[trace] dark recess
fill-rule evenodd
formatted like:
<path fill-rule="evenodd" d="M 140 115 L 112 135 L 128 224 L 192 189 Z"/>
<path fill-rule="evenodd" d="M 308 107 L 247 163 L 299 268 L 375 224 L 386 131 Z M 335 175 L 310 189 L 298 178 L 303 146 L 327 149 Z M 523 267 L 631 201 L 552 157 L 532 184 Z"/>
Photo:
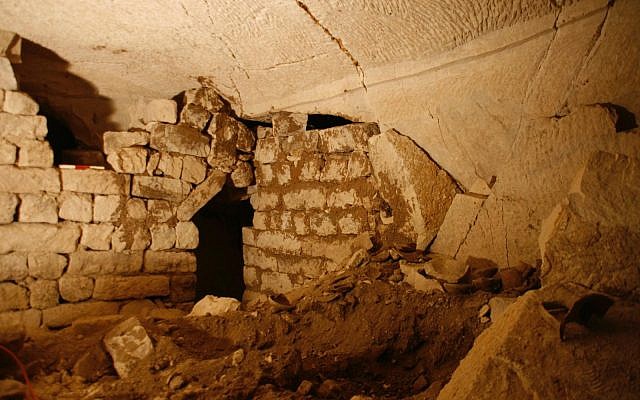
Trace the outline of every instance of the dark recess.
<path fill-rule="evenodd" d="M 197 260 L 197 275 L 196 296 L 197 300 L 208 294 L 219 296 L 241 299 L 245 286 L 243 280 L 242 226 L 252 226 L 253 216 L 253 209 L 248 200 L 238 200 L 238 190 L 225 186 L 222 192 L 217 195 L 194 216 L 193 221 L 199 229 L 200 241 L 195 253 Z"/>
<path fill-rule="evenodd" d="M 636 118 L 634 114 L 630 111 L 624 107 L 616 104 L 609 103 L 605 103 L 603 106 L 615 112 L 617 118 L 615 126 L 616 128 L 616 132 L 621 132 L 630 130 L 638 127 Z"/>
<path fill-rule="evenodd" d="M 339 116 L 320 114 L 309 114 L 308 116 L 307 129 L 324 129 L 351 124 L 354 122 Z"/>

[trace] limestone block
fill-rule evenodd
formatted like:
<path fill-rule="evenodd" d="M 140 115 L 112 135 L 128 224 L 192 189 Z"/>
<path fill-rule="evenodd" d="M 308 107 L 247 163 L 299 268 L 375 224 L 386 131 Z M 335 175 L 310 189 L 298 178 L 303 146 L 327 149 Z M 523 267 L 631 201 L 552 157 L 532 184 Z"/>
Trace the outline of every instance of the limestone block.
<path fill-rule="evenodd" d="M 103 134 L 103 150 L 105 154 L 112 154 L 123 148 L 126 148 L 134 146 L 146 146 L 149 142 L 149 133 L 145 131 L 115 132 L 108 131 Z"/>
<path fill-rule="evenodd" d="M 131 198 L 126 201 L 125 210 L 125 214 L 127 219 L 131 222 L 131 220 L 145 220 L 147 216 L 147 210 L 146 206 L 145 201 L 141 199 Z"/>
<path fill-rule="evenodd" d="M 64 191 L 58 196 L 59 210 L 59 217 L 66 220 L 82 222 L 91 222 L 93 215 L 93 203 L 91 194 L 83 193 L 77 193 Z"/>
<path fill-rule="evenodd" d="M 0 193 L 0 224 L 7 224 L 13 222 L 15 217 L 16 209 L 18 202 L 18 198 L 16 195 L 9 193 Z"/>
<path fill-rule="evenodd" d="M 28 277 L 27 258 L 25 254 L 17 253 L 11 253 L 4 255 L 0 255 L 0 282 L 11 280 L 18 281 Z"/>
<path fill-rule="evenodd" d="M 191 103 L 184 106 L 180 114 L 180 123 L 185 124 L 198 130 L 201 131 L 205 128 L 211 117 L 211 113 L 202 107 L 198 105 Z"/>
<path fill-rule="evenodd" d="M 246 161 L 238 161 L 235 165 L 234 169 L 230 175 L 231 181 L 236 188 L 244 188 L 250 186 L 254 181 L 254 176 L 253 169 L 250 163 Z"/>
<path fill-rule="evenodd" d="M 166 99 L 155 99 L 150 101 L 145 105 L 144 110 L 143 120 L 145 123 L 154 122 L 164 122 L 172 124 L 177 123 L 177 104 L 175 101 Z"/>
<path fill-rule="evenodd" d="M 5 91 L 4 102 L 2 106 L 2 110 L 8 113 L 20 115 L 36 115 L 40 109 L 38 105 L 27 93 L 12 91 Z"/>
<path fill-rule="evenodd" d="M 139 272 L 142 268 L 143 258 L 142 252 L 136 251 L 118 253 L 109 251 L 81 251 L 70 254 L 69 264 L 67 274 L 72 275 L 92 276 L 110 274 L 131 274 Z"/>
<path fill-rule="evenodd" d="M 156 168 L 156 172 L 167 177 L 179 179 L 181 175 L 183 167 L 183 159 L 182 157 L 165 152 L 159 152 L 159 160 Z"/>
<path fill-rule="evenodd" d="M 199 241 L 199 234 L 198 229 L 193 222 L 178 222 L 175 227 L 176 239 L 176 248 L 181 249 L 193 249 L 197 248 Z"/>
<path fill-rule="evenodd" d="M 328 213 L 321 212 L 312 214 L 309 218 L 309 223 L 310 231 L 315 234 L 319 236 L 328 236 L 337 234 L 337 226 Z"/>
<path fill-rule="evenodd" d="M 110 195 L 104 196 L 100 195 L 96 195 L 94 200 L 93 213 L 93 220 L 96 222 L 117 222 L 121 219 L 121 215 L 123 214 L 126 202 L 125 197 L 114 195 Z"/>
<path fill-rule="evenodd" d="M 291 165 L 288 163 L 276 163 L 271 165 L 276 179 L 276 183 L 280 186 L 286 185 L 290 183 L 292 179 L 291 172 Z"/>
<path fill-rule="evenodd" d="M 10 142 L 18 145 L 25 140 L 44 140 L 47 134 L 46 118 L 42 116 L 29 116 L 17 115 L 6 113 L 0 113 L 0 138 L 3 138 Z"/>
<path fill-rule="evenodd" d="M 324 190 L 320 188 L 312 188 L 310 189 L 303 189 L 291 190 L 283 194 L 282 198 L 285 209 L 292 210 L 306 210 L 323 209 L 326 205 L 326 194 Z"/>
<path fill-rule="evenodd" d="M 29 275 L 35 278 L 53 280 L 60 278 L 67 264 L 67 258 L 61 254 L 38 252 L 30 252 L 28 255 L 28 261 Z"/>
<path fill-rule="evenodd" d="M 349 156 L 347 177 L 350 179 L 356 179 L 362 177 L 369 177 L 372 173 L 372 168 L 371 163 L 368 158 L 367 153 L 360 151 L 354 151 Z"/>
<path fill-rule="evenodd" d="M 326 260 L 321 258 L 314 258 L 294 256 L 284 256 L 280 255 L 276 257 L 278 262 L 278 272 L 294 275 L 300 275 L 309 278 L 317 278 L 327 271 Z"/>
<path fill-rule="evenodd" d="M 57 169 L 51 168 L 44 169 L 34 168 L 18 168 L 14 166 L 0 166 L 0 192 L 21 193 L 37 193 L 43 191 L 57 194 L 60 190 L 60 177 Z"/>
<path fill-rule="evenodd" d="M 349 160 L 349 156 L 335 155 L 328 155 L 325 160 L 320 176 L 320 182 L 341 182 L 346 180 L 348 171 Z"/>
<path fill-rule="evenodd" d="M 252 131 L 239 121 L 235 121 L 238 127 L 237 131 L 237 135 L 236 148 L 241 151 L 245 153 L 251 153 L 254 149 L 256 140 L 255 135 Z"/>
<path fill-rule="evenodd" d="M 273 135 L 273 131 L 271 127 L 258 126 L 257 129 L 257 137 L 258 139 L 262 139 L 268 136 L 272 136 Z"/>
<path fill-rule="evenodd" d="M 275 231 L 254 231 L 255 235 L 254 240 L 254 247 L 256 247 L 267 250 L 271 250 L 278 253 L 294 255 L 299 255 L 302 251 L 303 241 L 292 233 Z"/>
<path fill-rule="evenodd" d="M 236 160 L 236 146 L 238 137 L 239 123 L 228 115 L 222 113 L 218 113 L 213 115 L 207 132 L 212 138 L 210 153 L 207 158 L 207 162 L 213 167 L 229 173 Z"/>
<path fill-rule="evenodd" d="M 175 214 L 175 210 L 169 202 L 164 200 L 148 200 L 148 215 L 151 220 L 158 223 L 165 223 L 169 221 Z"/>
<path fill-rule="evenodd" d="M 255 155 L 255 160 L 257 163 L 268 164 L 272 163 L 278 160 L 280 156 L 281 151 L 280 149 L 279 138 L 274 136 L 268 136 L 258 141 L 256 146 Z"/>
<path fill-rule="evenodd" d="M 259 284 L 259 282 L 257 274 L 257 269 L 249 266 L 245 265 L 243 268 L 243 280 L 246 287 L 251 288 L 256 288 Z"/>
<path fill-rule="evenodd" d="M 0 312 L 25 309 L 29 307 L 29 301 L 26 289 L 14 283 L 0 283 Z"/>
<path fill-rule="evenodd" d="M 111 223 L 102 223 L 98 224 L 82 224 L 82 233 L 80 241 L 81 245 L 90 250 L 101 250 L 105 251 L 110 249 L 111 243 L 111 238 L 115 228 Z"/>
<path fill-rule="evenodd" d="M 310 236 L 305 238 L 298 244 L 302 249 L 298 252 L 309 257 L 321 257 L 332 261 L 339 266 L 344 266 L 353 255 L 361 249 L 368 250 L 372 247 L 371 238 L 367 232 L 359 235 L 351 237 L 343 236 L 331 238 L 323 238 Z"/>
<path fill-rule="evenodd" d="M 286 154 L 288 158 L 301 159 L 309 155 L 317 153 L 318 149 L 319 136 L 317 131 L 309 131 L 299 132 L 291 136 L 285 137 L 280 137 L 280 144 L 282 151 Z"/>
<path fill-rule="evenodd" d="M 267 271 L 262 273 L 261 278 L 261 283 L 260 290 L 264 292 L 271 293 L 285 293 L 293 289 L 293 285 L 290 277 L 286 274 L 275 272 L 269 272 Z"/>
<path fill-rule="evenodd" d="M 130 175 L 120 174 L 113 171 L 101 170 L 90 170 L 92 169 L 82 170 L 64 169 L 59 172 L 61 172 L 62 186 L 63 190 L 84 193 L 90 193 L 108 195 L 128 195 L 130 187 Z"/>
<path fill-rule="evenodd" d="M 319 181 L 324 164 L 324 159 L 320 155 L 314 154 L 302 160 L 302 163 L 300 171 L 299 179 L 304 182 L 315 181 Z"/>
<path fill-rule="evenodd" d="M 355 189 L 350 189 L 348 190 L 336 190 L 329 193 L 327 197 L 327 206 L 330 208 L 346 208 L 354 206 L 360 205 L 361 202 Z"/>
<path fill-rule="evenodd" d="M 177 303 L 194 301 L 196 294 L 196 274 L 183 274 L 181 275 L 175 275 L 171 277 L 170 284 L 170 302 Z"/>
<path fill-rule="evenodd" d="M 241 304 L 237 299 L 225 297 L 219 297 L 211 295 L 207 295 L 195 304 L 191 312 L 187 317 L 210 316 L 216 316 L 223 315 L 231 311 L 235 311 L 240 309 Z"/>
<path fill-rule="evenodd" d="M 18 221 L 23 222 L 30 222 L 37 223 L 37 222 L 54 224 L 58 222 L 58 211 L 56 198 L 54 196 L 47 194 L 28 194 L 20 194 L 20 205 L 18 211 Z"/>
<path fill-rule="evenodd" d="M 271 212 L 270 215 L 269 227 L 274 230 L 289 231 L 294 231 L 293 221 L 292 217 L 293 213 L 289 211 L 284 211 L 282 212 Z"/>
<path fill-rule="evenodd" d="M 42 311 L 42 322 L 44 326 L 51 328 L 58 328 L 70 325 L 76 319 L 89 317 L 113 315 L 118 314 L 119 304 L 115 302 L 84 302 L 75 304 L 63 304 Z"/>
<path fill-rule="evenodd" d="M 430 249 L 431 252 L 446 255 L 454 258 L 463 243 L 476 220 L 478 214 L 483 204 L 484 200 L 475 196 L 463 194 L 457 194 L 454 198 L 437 235 Z"/>
<path fill-rule="evenodd" d="M 257 229 L 258 230 L 265 230 L 269 229 L 270 225 L 270 213 L 258 211 L 255 211 L 253 215 L 253 228 Z"/>
<path fill-rule="evenodd" d="M 160 152 L 155 151 L 151 150 L 150 153 L 147 163 L 146 171 L 148 175 L 157 175 L 160 173 L 157 169 L 159 164 L 160 158 Z"/>
<path fill-rule="evenodd" d="M 47 168 L 53 166 L 54 158 L 54 154 L 48 142 L 35 140 L 25 140 L 20 143 L 18 154 L 17 165 L 21 167 L 40 167 Z"/>
<path fill-rule="evenodd" d="M 75 251 L 80 234 L 80 230 L 77 225 L 64 223 L 55 225 L 51 224 L 27 223 L 15 223 L 7 225 L 0 225 L 0 235 L 3 239 L 0 243 L 0 255 L 12 251 L 36 251 L 60 253 L 69 253 Z M 32 240 L 37 237 L 39 240 Z"/>
<path fill-rule="evenodd" d="M 256 238 L 257 234 L 257 230 L 256 230 L 251 227 L 242 227 L 242 240 L 243 244 L 250 246 L 254 246 L 255 247 L 257 242 Z"/>
<path fill-rule="evenodd" d="M 136 317 L 131 317 L 115 327 L 106 334 L 103 340 L 105 348 L 113 360 L 113 365 L 120 378 L 128 378 L 139 363 L 142 360 L 150 356 L 154 350 L 151 340 Z"/>
<path fill-rule="evenodd" d="M 98 276 L 95 280 L 93 298 L 99 300 L 110 300 L 139 299 L 158 296 L 166 296 L 170 295 L 169 277 L 155 275 L 151 276 L 147 275 L 145 276 Z"/>
<path fill-rule="evenodd" d="M 0 57 L 0 89 L 9 90 L 17 90 L 18 88 L 17 82 L 10 62 L 8 58 L 4 57 Z"/>
<path fill-rule="evenodd" d="M 30 296 L 30 307 L 38 309 L 44 309 L 56 306 L 59 302 L 58 282 L 54 280 L 47 280 L 39 279 L 29 284 Z"/>
<path fill-rule="evenodd" d="M 16 160 L 16 150 L 17 150 L 16 146 L 0 138 L 0 165 L 7 165 L 14 164 Z"/>
<path fill-rule="evenodd" d="M 368 141 L 370 137 L 379 134 L 379 129 L 376 123 L 366 123 L 362 124 L 353 124 L 336 127 L 318 131 L 319 139 L 318 147 L 321 152 L 326 153 L 343 153 L 355 151 L 368 151 Z"/>
<path fill-rule="evenodd" d="M 244 264 L 253 266 L 258 267 L 262 270 L 278 271 L 278 262 L 277 258 L 273 255 L 268 254 L 263 250 L 255 247 L 245 246 L 243 252 L 243 256 Z"/>
<path fill-rule="evenodd" d="M 179 221 L 190 221 L 194 214 L 220 191 L 226 181 L 226 174 L 220 171 L 212 170 L 206 179 L 193 190 L 189 196 L 177 207 L 177 216 Z"/>
<path fill-rule="evenodd" d="M 354 210 L 354 212 L 350 212 L 343 215 L 338 219 L 338 226 L 341 234 L 351 234 L 356 235 L 368 231 L 369 226 L 368 217 L 366 210 L 362 209 Z"/>
<path fill-rule="evenodd" d="M 305 132 L 308 118 L 306 114 L 283 112 L 273 114 L 272 118 L 273 130 L 273 134 L 277 136 L 291 136 Z"/>
<path fill-rule="evenodd" d="M 66 274 L 60 278 L 58 283 L 60 295 L 65 301 L 72 302 L 77 302 L 89 299 L 93 295 L 94 282 L 92 278 L 81 276 L 77 276 L 69 274 Z"/>
<path fill-rule="evenodd" d="M 309 234 L 310 228 L 309 230 L 309 225 L 306 214 L 302 212 L 297 212 L 292 214 L 292 221 L 295 233 L 299 235 L 305 235 Z"/>
<path fill-rule="evenodd" d="M 202 182 L 206 177 L 207 169 L 207 164 L 203 158 L 196 157 L 192 156 L 184 156 L 182 162 L 182 171 L 180 176 L 182 180 L 191 183 L 198 184 Z"/>
<path fill-rule="evenodd" d="M 250 202 L 253 208 L 258 211 L 271 210 L 277 208 L 280 203 L 280 199 L 279 195 L 275 192 L 271 192 L 266 190 L 260 190 L 252 195 L 250 198 Z"/>
<path fill-rule="evenodd" d="M 160 177 L 140 176 L 133 176 L 132 193 L 134 196 L 152 199 L 156 199 L 174 201 L 178 202 L 183 200 L 188 196 L 191 189 L 191 185 L 178 179 Z"/>
<path fill-rule="evenodd" d="M 209 153 L 209 138 L 205 135 L 201 134 L 198 130 L 184 125 L 172 125 L 157 123 L 151 125 L 150 142 L 150 147 L 160 151 L 177 153 L 202 157 L 207 157 Z"/>
<path fill-rule="evenodd" d="M 265 164 L 255 163 L 255 178 L 257 185 L 262 186 L 266 186 L 270 184 L 274 179 L 274 175 L 273 170 L 271 164 Z"/>
<path fill-rule="evenodd" d="M 185 91 L 184 96 L 184 103 L 197 105 L 212 113 L 219 112 L 224 107 L 224 103 L 220 96 L 211 88 L 203 87 L 202 88 L 192 89 Z"/>
<path fill-rule="evenodd" d="M 541 278 L 544 286 L 565 282 L 574 282 L 591 289 L 636 301 L 640 298 L 640 271 L 637 267 L 640 262 L 640 250 L 637 244 L 640 243 L 640 206 L 636 200 L 640 193 L 640 159 L 612 153 L 596 152 L 588 159 L 585 167 L 577 174 L 567 200 L 560 203 L 543 223 L 539 240 L 543 262 Z"/>
<path fill-rule="evenodd" d="M 145 252 L 144 259 L 144 271 L 150 273 L 191 273 L 196 271 L 197 264 L 195 255 L 191 252 L 163 251 L 148 251 Z"/>
<path fill-rule="evenodd" d="M 424 250 L 435 236 L 443 220 L 456 192 L 455 184 L 445 171 L 441 170 L 419 147 L 408 138 L 393 131 L 388 131 L 384 134 L 372 136 L 369 142 L 369 155 L 382 196 L 392 208 L 394 220 L 391 226 L 397 241 L 406 241 L 416 243 L 417 250 Z"/>
<path fill-rule="evenodd" d="M 176 243 L 176 229 L 166 224 L 159 223 L 154 225 L 150 226 L 151 241 L 150 250 L 165 250 L 170 249 L 174 247 Z"/>
<path fill-rule="evenodd" d="M 123 225 L 117 227 L 112 234 L 111 242 L 112 250 L 116 252 L 122 252 L 126 250 L 143 250 L 149 247 L 151 243 L 151 237 L 149 231 L 144 222 L 128 222 Z"/>
<path fill-rule="evenodd" d="M 117 173 L 141 174 L 145 172 L 147 167 L 147 158 L 148 150 L 140 147 L 129 147 L 120 149 L 107 155 L 106 160 Z"/>

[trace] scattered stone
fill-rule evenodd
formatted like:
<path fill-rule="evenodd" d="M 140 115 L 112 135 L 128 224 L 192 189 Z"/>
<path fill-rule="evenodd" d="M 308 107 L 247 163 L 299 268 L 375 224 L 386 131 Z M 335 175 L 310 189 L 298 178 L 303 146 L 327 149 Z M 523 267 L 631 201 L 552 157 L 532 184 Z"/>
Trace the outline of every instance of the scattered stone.
<path fill-rule="evenodd" d="M 148 299 L 143 299 L 141 300 L 134 300 L 126 303 L 120 310 L 120 314 L 129 317 L 134 316 L 142 318 L 147 317 L 151 314 L 152 310 L 156 309 L 157 307 L 155 303 Z"/>
<path fill-rule="evenodd" d="M 441 284 L 436 279 L 429 279 L 420 273 L 422 269 L 421 264 L 414 265 L 402 262 L 401 261 L 400 268 L 404 276 L 404 281 L 415 288 L 417 290 L 422 291 L 427 293 L 444 292 Z"/>
<path fill-rule="evenodd" d="M 313 383 L 307 380 L 303 380 L 299 385 L 296 391 L 296 393 L 302 396 L 306 396 L 310 394 L 313 389 Z"/>
<path fill-rule="evenodd" d="M 0 379 L 0 394 L 1 398 L 5 399 L 16 398 L 21 398 L 27 393 L 26 386 L 22 383 L 13 379 Z M 1 88 L 1 81 L 0 86 Z"/>
<path fill-rule="evenodd" d="M 194 214 L 220 191 L 226 181 L 226 174 L 219 171 L 213 170 L 205 180 L 194 189 L 191 193 L 177 208 L 177 216 L 180 221 L 190 221 Z"/>
<path fill-rule="evenodd" d="M 245 357 L 244 349 L 240 348 L 232 353 L 231 358 L 232 365 L 235 367 L 241 364 Z"/>
<path fill-rule="evenodd" d="M 425 376 L 426 375 L 420 375 L 414 382 L 412 386 L 412 389 L 413 393 L 417 393 L 422 391 L 429 386 L 429 382 Z"/>
<path fill-rule="evenodd" d="M 177 106 L 176 101 L 164 99 L 155 99 L 150 101 L 145 105 L 143 119 L 144 123 L 155 122 L 164 122 L 172 124 L 176 123 L 177 119 Z"/>
<path fill-rule="evenodd" d="M 183 387 L 186 383 L 186 382 L 182 376 L 178 375 L 174 375 L 176 376 L 171 377 L 168 383 L 168 386 L 170 390 L 175 391 Z"/>
<path fill-rule="evenodd" d="M 47 168 L 53 166 L 54 158 L 54 154 L 48 142 L 35 140 L 28 140 L 20 144 L 18 154 L 17 165 L 21 167 L 36 167 Z"/>
<path fill-rule="evenodd" d="M 439 168 L 424 151 L 408 138 L 390 130 L 383 134 L 372 136 L 369 141 L 369 155 L 383 198 L 392 207 L 394 220 L 390 227 L 389 234 L 394 236 L 396 242 L 405 240 L 410 243 L 416 243 L 416 250 L 424 250 L 436 235 L 443 221 L 456 192 L 455 184 L 445 171 Z"/>
<path fill-rule="evenodd" d="M 491 311 L 490 305 L 488 304 L 484 304 L 480 309 L 478 313 L 478 318 L 486 317 Z"/>
<path fill-rule="evenodd" d="M 65 301 L 72 302 L 77 302 L 89 299 L 93 295 L 94 283 L 92 278 L 81 276 L 76 276 L 69 274 L 65 274 L 59 279 L 58 283 L 60 295 Z"/>
<path fill-rule="evenodd" d="M 92 195 L 85 193 L 78 193 L 63 191 L 58 198 L 59 206 L 59 217 L 66 220 L 82 222 L 91 222 L 93 215 L 93 206 Z"/>
<path fill-rule="evenodd" d="M 134 176 L 133 179 L 132 194 L 135 196 L 151 199 L 158 199 L 178 202 L 183 200 L 188 196 L 191 189 L 191 185 L 178 179 L 160 177 L 140 176 Z"/>
<path fill-rule="evenodd" d="M 333 398 L 338 397 L 342 390 L 342 385 L 336 381 L 332 379 L 325 379 L 319 386 L 316 390 L 316 394 L 321 398 Z"/>
<path fill-rule="evenodd" d="M 40 109 L 38 105 L 27 93 L 12 91 L 5 91 L 4 96 L 4 102 L 2 106 L 3 111 L 8 113 L 20 115 L 36 115 Z"/>
<path fill-rule="evenodd" d="M 149 133 L 144 131 L 133 131 L 129 132 L 105 132 L 103 135 L 103 152 L 108 155 L 114 153 L 123 148 L 126 148 L 134 146 L 146 146 L 149 142 Z"/>
<path fill-rule="evenodd" d="M 195 304 L 191 312 L 188 316 L 190 317 L 205 316 L 215 316 L 222 315 L 230 311 L 235 311 L 239 309 L 241 304 L 239 301 L 233 298 L 222 297 L 218 297 L 211 295 L 207 295 Z"/>
<path fill-rule="evenodd" d="M 121 378 L 125 378 L 129 377 L 140 361 L 153 353 L 153 346 L 149 337 L 137 318 L 131 317 L 118 325 L 106 334 L 103 340 L 105 347 L 113 360 L 113 367 Z"/>
<path fill-rule="evenodd" d="M 502 286 L 502 290 L 506 291 L 518 288 L 523 286 L 524 280 L 522 274 L 518 269 L 514 268 L 503 268 L 498 271 Z"/>

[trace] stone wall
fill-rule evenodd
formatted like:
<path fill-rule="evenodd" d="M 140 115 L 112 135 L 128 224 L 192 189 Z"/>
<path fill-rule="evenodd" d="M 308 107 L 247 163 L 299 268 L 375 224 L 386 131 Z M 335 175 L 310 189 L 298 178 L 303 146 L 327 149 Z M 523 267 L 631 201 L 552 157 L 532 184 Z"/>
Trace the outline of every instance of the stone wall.
<path fill-rule="evenodd" d="M 195 296 L 196 258 L 192 251 L 198 244 L 198 229 L 190 220 L 197 210 L 221 190 L 229 175 L 231 183 L 237 187 L 245 187 L 253 183 L 253 171 L 248 162 L 255 140 L 251 131 L 224 112 L 225 105 L 214 92 L 203 89 L 186 91 L 178 124 L 177 103 L 170 100 L 151 101 L 144 108 L 139 122 L 142 127 L 125 132 L 107 132 L 103 135 L 105 155 L 113 171 L 73 166 L 69 169 L 53 167 L 53 153 L 46 139 L 47 131 L 46 118 L 37 115 L 39 106 L 27 95 L 17 91 L 15 81 L 3 79 L 0 95 L 0 268 L 0 326 L 10 325 L 60 327 L 81 316 L 117 313 L 123 304 L 134 299 L 154 298 L 175 306 L 188 306 Z"/>
<path fill-rule="evenodd" d="M 245 267 L 244 274 L 249 297 L 256 292 L 283 292 L 330 271 L 335 271 L 354 263 L 372 246 L 371 238 L 375 235 L 378 222 L 377 189 L 368 155 L 368 138 L 380 133 L 376 124 L 353 124 L 321 130 L 306 130 L 307 115 L 280 113 L 273 117 L 273 128 L 259 128 L 255 157 L 256 179 L 256 191 L 250 199 L 255 210 L 253 227 L 243 229 Z"/>

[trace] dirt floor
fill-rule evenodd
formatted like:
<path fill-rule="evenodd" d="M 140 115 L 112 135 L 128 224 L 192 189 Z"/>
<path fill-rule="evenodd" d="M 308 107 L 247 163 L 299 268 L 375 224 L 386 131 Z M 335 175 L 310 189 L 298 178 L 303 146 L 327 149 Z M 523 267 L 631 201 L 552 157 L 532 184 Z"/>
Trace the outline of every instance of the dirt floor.
<path fill-rule="evenodd" d="M 398 265 L 372 263 L 358 269 L 331 276 L 289 295 L 290 308 L 275 302 L 254 304 L 246 310 L 230 312 L 223 317 L 198 317 L 158 320 L 139 318 L 155 346 L 153 355 L 141 363 L 130 378 L 119 380 L 102 345 L 103 335 L 123 318 L 118 316 L 88 319 L 60 331 L 41 333 L 25 343 L 19 355 L 28 368 L 38 399 L 303 399 L 326 398 L 349 399 L 357 395 L 393 399 L 433 399 L 471 347 L 475 339 L 488 324 L 479 322 L 478 312 L 491 295 L 484 292 L 466 295 L 428 294 L 416 291 L 406 284 L 397 282 Z"/>

